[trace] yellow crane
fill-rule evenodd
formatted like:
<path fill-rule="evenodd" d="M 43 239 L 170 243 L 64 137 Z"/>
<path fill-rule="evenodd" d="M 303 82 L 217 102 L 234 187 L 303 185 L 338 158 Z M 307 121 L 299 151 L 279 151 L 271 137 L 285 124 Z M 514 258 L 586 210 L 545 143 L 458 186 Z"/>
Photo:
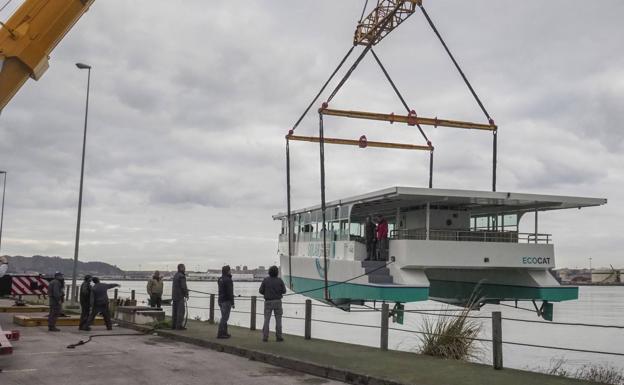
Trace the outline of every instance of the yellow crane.
<path fill-rule="evenodd" d="M 73 26 L 90 7 L 94 0 L 26 0 L 5 23 L 0 22 L 0 111 L 4 108 L 26 81 L 30 77 L 37 80 L 42 76 L 49 66 L 48 61 L 51 52 Z"/>

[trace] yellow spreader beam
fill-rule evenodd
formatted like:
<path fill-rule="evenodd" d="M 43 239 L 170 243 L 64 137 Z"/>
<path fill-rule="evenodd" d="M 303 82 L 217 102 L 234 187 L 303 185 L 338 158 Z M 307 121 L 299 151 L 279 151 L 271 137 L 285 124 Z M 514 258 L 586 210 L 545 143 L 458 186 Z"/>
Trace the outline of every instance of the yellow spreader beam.
<path fill-rule="evenodd" d="M 48 68 L 48 61 L 50 53 L 79 19 L 88 9 L 94 0 L 26 0 L 8 20 L 5 24 L 0 26 L 0 111 L 4 108 L 29 77 L 38 80 Z"/>
<path fill-rule="evenodd" d="M 471 129 L 491 131 L 496 131 L 498 127 L 494 124 L 483 124 L 464 121 L 451 120 L 435 118 L 425 118 L 414 115 L 406 115 L 388 114 L 368 112 L 331 109 L 324 108 L 318 111 L 324 115 L 361 119 L 391 122 L 389 123 L 405 123 L 412 126 L 417 124 L 438 127 L 449 127 L 467 129 Z"/>
<path fill-rule="evenodd" d="M 434 150 L 432 146 L 397 143 L 387 142 L 369 141 L 363 138 L 359 140 L 332 138 L 324 137 L 324 143 L 333 144 L 358 146 L 362 148 L 369 147 L 413 150 L 430 151 Z M 313 142 L 317 143 L 320 141 L 319 137 L 306 136 L 288 135 L 286 138 L 290 140 L 297 141 Z"/>

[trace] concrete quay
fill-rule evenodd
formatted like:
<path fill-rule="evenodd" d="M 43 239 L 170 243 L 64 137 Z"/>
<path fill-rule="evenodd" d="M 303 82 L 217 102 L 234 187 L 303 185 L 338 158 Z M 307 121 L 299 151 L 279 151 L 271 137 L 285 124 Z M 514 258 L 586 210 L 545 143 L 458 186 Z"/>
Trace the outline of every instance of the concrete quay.
<path fill-rule="evenodd" d="M 76 327 L 59 327 L 62 332 L 50 333 L 46 327 L 20 327 L 12 323 L 13 314 L 0 313 L 0 323 L 5 330 L 20 329 L 21 339 L 13 344 L 13 354 L 0 356 L 0 385 L 129 385 L 136 384 L 155 385 L 256 384 L 260 385 L 339 384 L 337 382 L 258 362 L 158 336 L 139 333 L 135 336 L 113 336 L 117 334 L 131 334 L 137 332 L 119 327 L 107 332 L 104 326 L 94 326 L 92 332 L 79 332 Z M 90 343 L 68 350 L 67 345 L 86 339 L 91 335 L 107 335 L 107 337 L 95 337 Z"/>
<path fill-rule="evenodd" d="M 445 360 L 408 352 L 390 351 L 382 351 L 376 348 L 324 340 L 305 340 L 302 336 L 284 335 L 285 341 L 277 343 L 272 335 L 269 342 L 261 342 L 261 331 L 252 331 L 247 328 L 229 326 L 230 339 L 216 339 L 217 326 L 206 322 L 189 320 L 186 331 L 158 330 L 159 335 L 178 341 L 205 347 L 221 352 L 227 353 L 322 377 L 353 384 L 382 385 L 523 385 L 531 384 L 548 385 L 588 385 L 594 383 L 532 372 L 512 369 L 494 370 L 491 366 L 451 360 Z M 142 331 L 150 330 L 144 326 L 122 323 L 127 327 Z"/>

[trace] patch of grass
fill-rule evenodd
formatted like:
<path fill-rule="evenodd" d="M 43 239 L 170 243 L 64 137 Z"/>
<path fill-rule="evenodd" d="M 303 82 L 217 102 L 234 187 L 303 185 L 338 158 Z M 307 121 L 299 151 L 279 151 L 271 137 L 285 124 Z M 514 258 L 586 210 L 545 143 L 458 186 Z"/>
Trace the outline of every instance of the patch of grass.
<path fill-rule="evenodd" d="M 149 324 L 149 326 L 153 327 L 155 329 L 171 329 L 172 325 L 172 321 L 169 319 L 167 319 L 163 321 L 156 321 Z"/>
<path fill-rule="evenodd" d="M 419 353 L 436 357 L 448 359 L 463 360 L 467 361 L 478 357 L 480 352 L 480 347 L 475 339 L 478 337 L 482 329 L 482 324 L 476 320 L 468 317 L 471 310 L 478 302 L 478 287 L 477 287 L 462 310 L 455 312 L 446 311 L 434 318 L 428 317 L 424 318 L 419 338 L 422 344 Z M 445 310 L 449 310 L 448 306 Z"/>
<path fill-rule="evenodd" d="M 549 368 L 544 369 L 539 367 L 539 370 L 551 375 L 577 379 L 604 384 L 615 385 L 624 385 L 624 371 L 621 369 L 608 364 L 590 364 L 584 365 L 576 370 L 567 368 L 565 366 L 566 360 L 562 358 L 555 358 L 551 360 Z"/>

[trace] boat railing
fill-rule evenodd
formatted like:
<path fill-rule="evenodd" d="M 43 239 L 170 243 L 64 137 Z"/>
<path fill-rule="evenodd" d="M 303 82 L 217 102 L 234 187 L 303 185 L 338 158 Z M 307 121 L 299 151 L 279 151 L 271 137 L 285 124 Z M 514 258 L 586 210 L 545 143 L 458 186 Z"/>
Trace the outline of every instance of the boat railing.
<path fill-rule="evenodd" d="M 482 231 L 450 230 L 429 230 L 429 240 L 453 241 L 480 242 L 522 243 L 550 244 L 552 241 L 552 234 L 519 233 L 514 231 Z M 402 239 L 423 240 L 427 240 L 427 231 L 423 229 L 399 229 L 391 231 L 391 239 Z"/>
<path fill-rule="evenodd" d="M 294 234 L 293 238 L 293 242 L 322 242 L 322 232 L 301 232 L 303 233 Z M 327 231 L 327 242 L 336 241 L 348 241 L 350 237 L 349 233 L 345 231 Z M 288 236 L 285 234 L 279 234 L 279 242 L 288 242 Z"/>

